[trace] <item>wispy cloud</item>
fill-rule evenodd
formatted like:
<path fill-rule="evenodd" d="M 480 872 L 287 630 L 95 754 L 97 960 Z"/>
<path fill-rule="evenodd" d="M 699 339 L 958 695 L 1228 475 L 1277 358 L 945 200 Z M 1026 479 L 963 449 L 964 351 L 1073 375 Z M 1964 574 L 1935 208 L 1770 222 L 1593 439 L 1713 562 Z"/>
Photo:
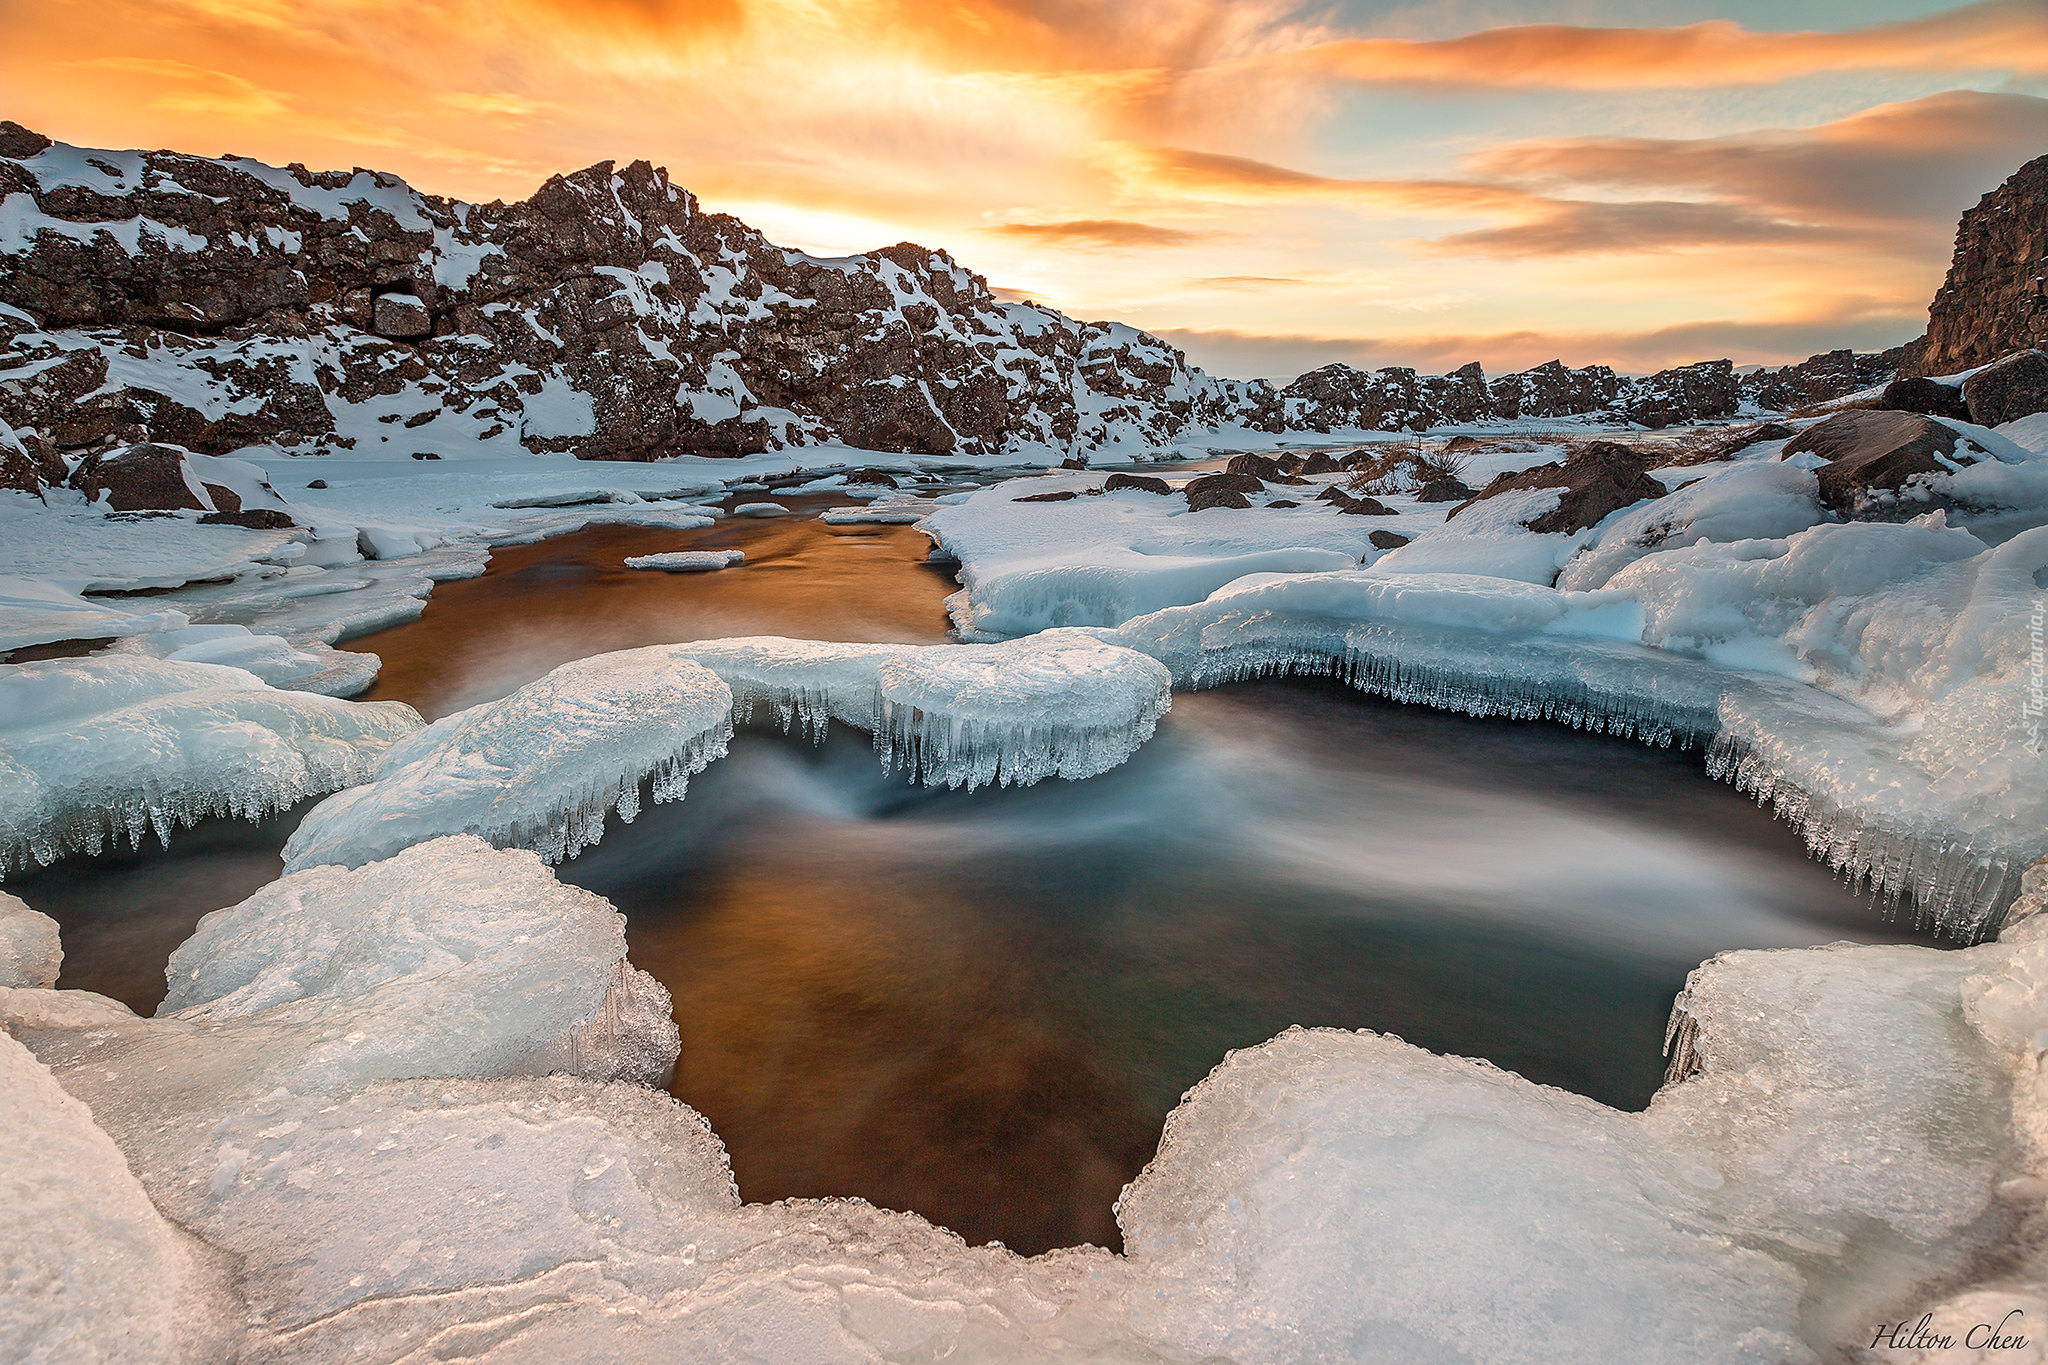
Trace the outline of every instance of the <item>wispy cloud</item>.
<path fill-rule="evenodd" d="M 1111 219 L 1087 219 L 1053 223 L 1012 223 L 999 225 L 994 232 L 1051 244 L 1113 248 L 1140 246 L 1178 245 L 1198 240 L 1205 234 L 1132 221 Z"/>

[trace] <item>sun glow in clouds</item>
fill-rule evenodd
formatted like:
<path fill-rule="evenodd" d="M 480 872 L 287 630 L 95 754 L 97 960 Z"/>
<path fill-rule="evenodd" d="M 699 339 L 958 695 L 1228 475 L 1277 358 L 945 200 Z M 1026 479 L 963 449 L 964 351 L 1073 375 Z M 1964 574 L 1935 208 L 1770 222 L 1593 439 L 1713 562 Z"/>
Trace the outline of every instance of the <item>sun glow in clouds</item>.
<path fill-rule="evenodd" d="M 1117 317 L 1165 333 L 1223 373 L 1285 375 L 1333 359 L 1436 367 L 1478 358 L 1494 369 L 1560 357 L 1639 370 L 1727 353 L 1740 362 L 1789 360 L 1832 346 L 1884 347 L 1918 333 L 1959 212 L 2048 143 L 2048 10 L 2031 1 L 1804 5 L 1794 32 L 1761 4 L 1675 5 L 1669 27 L 1630 26 L 1620 4 L 1553 7 L 1511 1 L 1461 9 L 1470 27 L 1415 6 L 1183 0 L 1057 4 L 1044 0 L 506 0 L 332 0 L 0 0 L 7 116 L 75 144 L 143 146 L 396 170 L 425 190 L 479 199 L 524 197 L 547 175 L 606 159 L 659 162 L 705 200 L 806 251 L 839 255 L 908 240 L 945 248 L 997 285 L 1087 317 Z"/>

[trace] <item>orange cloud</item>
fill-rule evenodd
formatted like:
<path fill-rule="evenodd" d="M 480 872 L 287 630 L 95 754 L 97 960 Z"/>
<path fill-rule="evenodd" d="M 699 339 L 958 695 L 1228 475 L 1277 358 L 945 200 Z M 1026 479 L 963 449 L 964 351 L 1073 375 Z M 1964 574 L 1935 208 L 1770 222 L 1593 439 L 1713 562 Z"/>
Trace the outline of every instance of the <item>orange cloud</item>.
<path fill-rule="evenodd" d="M 1662 28 L 1598 28 L 1551 25 L 1504 27 L 1444 40 L 1344 39 L 1305 48 L 1272 60 L 1291 71 L 1365 83 L 1604 90 L 1765 84 L 1830 71 L 1893 70 L 1932 71 L 1996 71 L 2030 75 L 2048 74 L 2048 9 L 2036 0 L 1990 0 L 1924 18 L 1839 32 L 1756 32 L 1727 19 Z"/>
<path fill-rule="evenodd" d="M 1093 219 L 1044 224 L 1022 223 L 1003 224 L 995 230 L 1003 234 L 1052 243 L 1104 247 L 1177 245 L 1197 240 L 1202 234 L 1139 222 L 1120 220 Z"/>

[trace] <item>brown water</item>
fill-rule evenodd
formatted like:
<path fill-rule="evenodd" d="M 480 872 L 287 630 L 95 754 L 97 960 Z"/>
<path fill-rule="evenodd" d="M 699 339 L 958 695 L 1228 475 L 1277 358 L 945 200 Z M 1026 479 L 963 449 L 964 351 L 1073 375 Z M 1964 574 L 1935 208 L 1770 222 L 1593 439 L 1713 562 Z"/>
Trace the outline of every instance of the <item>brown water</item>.
<path fill-rule="evenodd" d="M 627 526 L 595 528 L 531 545 L 495 548 L 485 576 L 438 585 L 419 619 L 346 642 L 346 647 L 376 653 L 384 660 L 378 681 L 360 700 L 407 700 L 430 719 L 500 696 L 572 659 L 643 645 L 746 635 L 777 635 L 838 641 L 940 643 L 948 637 L 942 598 L 956 588 L 950 569 L 925 563 L 931 542 L 908 526 L 826 526 L 814 513 L 844 498 L 780 497 L 800 515 L 775 519 L 733 518 L 701 530 L 679 531 Z M 673 574 L 625 569 L 624 558 L 664 551 L 741 548 L 748 558 L 742 567 L 710 573 Z"/>
<path fill-rule="evenodd" d="M 671 988 L 683 1043 L 673 1091 L 713 1122 L 748 1200 L 855 1194 L 1027 1252 L 1085 1241 L 1118 1245 L 1110 1204 L 1154 1151 L 1166 1112 L 1229 1051 L 1298 1024 L 1387 1030 L 1436 1051 L 1474 1056 L 1627 1109 L 1642 1106 L 1659 1083 L 1663 1021 L 1689 967 L 1718 950 L 1861 939 L 1913 942 L 1806 858 L 1791 832 L 1700 770 L 1699 758 L 1541 724 L 1480 720 L 1370 700 L 1335 684 L 1292 680 L 1179 695 L 1154 741 L 1123 767 L 1092 781 L 973 793 L 925 791 L 885 778 L 865 737 L 838 729 L 821 748 L 772 734 L 744 733 L 678 805 L 652 807 L 559 874 L 609 897 L 627 916 L 631 958 Z M 950 575 L 925 563 L 926 541 L 907 527 L 828 528 L 813 520 L 733 521 L 697 533 L 614 527 L 496 552 L 486 576 L 439 586 L 419 621 L 352 642 L 385 658 L 378 690 L 435 715 L 504 693 L 572 657 L 643 644 L 740 633 L 937 642 Z M 147 1011 L 163 996 L 163 961 L 204 911 L 230 904 L 270 879 L 296 814 L 255 827 L 215 821 L 179 836 L 172 852 L 69 860 L 8 887 L 64 924 L 66 985 L 102 991 Z M 624 571 L 626 554 L 732 545 L 747 550 L 748 566 L 705 576 Z"/>

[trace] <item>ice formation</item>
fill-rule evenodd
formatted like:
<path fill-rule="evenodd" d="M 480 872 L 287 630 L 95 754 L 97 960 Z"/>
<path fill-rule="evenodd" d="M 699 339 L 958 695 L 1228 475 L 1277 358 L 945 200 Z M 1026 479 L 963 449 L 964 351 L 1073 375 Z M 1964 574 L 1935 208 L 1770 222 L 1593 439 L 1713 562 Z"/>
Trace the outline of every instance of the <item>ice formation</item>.
<path fill-rule="evenodd" d="M 308 797 L 363 781 L 380 752 L 420 726 L 417 714 L 401 703 L 359 704 L 269 687 L 248 671 L 215 664 L 161 660 L 135 655 L 104 655 L 0 666 L 0 871 L 49 862 L 70 851 L 94 852 L 123 835 L 136 845 L 150 828 L 167 844 L 174 829 L 214 814 L 259 819 Z"/>
<path fill-rule="evenodd" d="M 1231 1056 L 1174 1111 L 1157 1156 L 1119 1201 L 1126 1256 L 1080 1247 L 1026 1260 L 853 1200 L 740 1205 L 720 1144 L 701 1119 L 666 1096 L 632 1085 L 528 1074 L 551 1049 L 520 1050 L 589 1008 L 619 950 L 602 901 L 558 887 L 533 857 L 450 838 L 362 871 L 300 873 L 206 924 L 179 964 L 197 976 L 155 1021 L 73 992 L 0 991 L 0 1025 L 27 1043 L 115 1140 L 167 1218 L 235 1261 L 242 1302 L 219 1316 L 252 1356 L 680 1359 L 1498 1360 L 1822 1361 L 1930 1296 L 1937 1314 L 1969 1313 L 1972 1293 L 2043 1294 L 2040 1257 L 1997 1258 L 2039 1230 L 2047 1123 L 2038 1081 L 2048 990 L 2048 862 L 2036 868 L 2003 941 L 1964 951 L 1853 945 L 1727 954 L 1697 969 L 1679 1003 L 1673 1079 L 1639 1116 L 1376 1034 L 1296 1030 Z M 0 1123 L 9 1134 L 77 1101 L 9 1085 Z"/>
<path fill-rule="evenodd" d="M 757 709 L 771 709 L 785 730 L 798 726 L 818 737 L 831 719 L 871 732 L 886 768 L 905 770 L 917 783 L 971 788 L 990 784 L 1027 785 L 1054 776 L 1080 780 L 1125 763 L 1150 737 L 1170 702 L 1171 675 L 1149 657 L 1074 632 L 1053 631 L 1006 644 L 933 646 L 849 645 L 765 637 L 706 642 L 676 647 L 722 676 L 734 690 L 736 716 L 744 723 Z"/>
<path fill-rule="evenodd" d="M 69 1095 L 26 1047 L 0 1030 L 0 1205 L 7 1213 L 0 1221 L 0 1357 L 18 1362 L 203 1360 L 210 1345 L 226 1331 L 202 1317 L 194 1258 L 182 1237 L 158 1212 L 118 1149 L 83 1103 Z"/>
<path fill-rule="evenodd" d="M 54 919 L 33 910 L 17 897 L 0 891 L 0 987 L 51 988 L 59 976 L 63 956 L 58 925 Z"/>
<path fill-rule="evenodd" d="M 700 572 L 715 571 L 736 566 L 744 562 L 744 552 L 737 549 L 671 552 L 627 557 L 623 562 L 628 569 L 673 572 Z"/>
<path fill-rule="evenodd" d="M 500 1076 L 560 1072 L 665 1085 L 677 1052 L 667 990 L 625 961 L 624 920 L 603 898 L 559 882 L 530 851 L 492 849 L 474 836 L 456 835 L 416 845 L 390 859 L 353 870 L 327 864 L 290 874 L 233 907 L 209 914 L 169 961 L 167 995 L 157 1015 L 204 1037 L 211 1067 L 238 1053 L 236 1069 L 296 1088 L 430 1075 Z"/>
<path fill-rule="evenodd" d="M 723 754 L 731 731 L 732 691 L 715 676 L 664 645 L 573 660 L 508 696 L 443 718 L 386 751 L 367 784 L 338 794 L 311 811 L 283 850 L 290 871 L 331 862 L 357 867 L 439 835 L 471 832 L 495 844 L 534 849 L 552 863 L 572 856 L 601 840 L 606 816 L 615 809 L 625 821 L 638 816 L 640 781 L 651 777 L 656 802 L 681 799 L 689 777 Z"/>

